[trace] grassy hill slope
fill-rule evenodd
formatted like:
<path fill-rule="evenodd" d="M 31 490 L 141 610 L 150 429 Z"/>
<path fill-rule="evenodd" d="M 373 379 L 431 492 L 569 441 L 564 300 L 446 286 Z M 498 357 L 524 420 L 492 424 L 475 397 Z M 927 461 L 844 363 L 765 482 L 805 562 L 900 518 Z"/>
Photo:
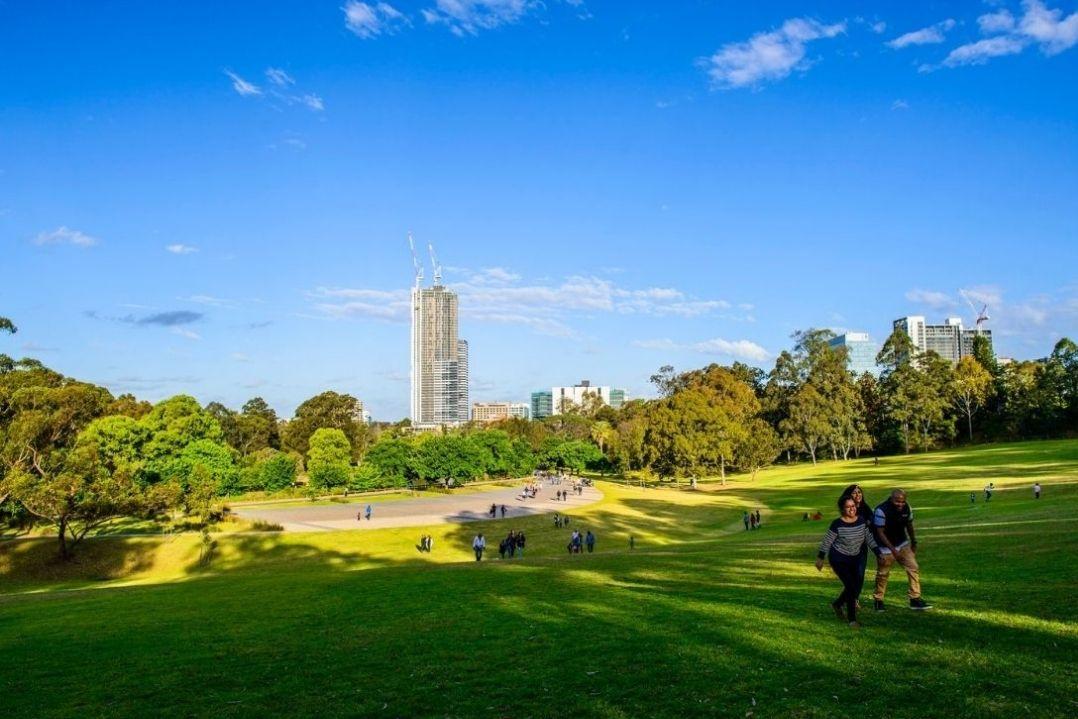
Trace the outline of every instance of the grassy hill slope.
<path fill-rule="evenodd" d="M 701 490 L 629 488 L 603 482 L 604 500 L 573 515 L 573 527 L 593 529 L 600 539 L 596 555 L 566 556 L 567 530 L 555 530 L 548 517 L 415 529 L 299 534 L 221 535 L 208 566 L 199 562 L 198 537 L 92 539 L 75 568 L 47 563 L 52 546 L 34 541 L 0 543 L 0 677 L 6 716 L 387 716 L 511 717 L 794 716 L 812 717 L 1065 716 L 1078 712 L 1074 656 L 1078 656 L 1078 441 L 1002 445 L 917 456 L 777 468 L 761 474 L 756 482 L 701 483 Z M 917 515 L 924 595 L 938 607 L 930 614 L 904 610 L 905 577 L 892 571 L 890 612 L 864 615 L 859 633 L 834 619 L 827 604 L 840 591 L 837 580 L 811 565 L 825 522 L 801 522 L 802 513 L 819 509 L 830 519 L 839 490 L 856 480 L 877 503 L 891 486 L 904 486 Z M 479 528 L 492 539 L 518 527 L 530 537 L 526 559 L 478 564 L 470 560 L 470 539 Z M 742 532 L 741 511 L 759 506 L 765 516 L 762 530 Z M 420 555 L 414 545 L 425 530 L 435 536 L 435 552 Z M 987 506 L 979 490 L 993 480 L 998 492 Z M 1037 479 L 1045 488 L 1044 498 L 1035 502 L 1029 487 Z"/>

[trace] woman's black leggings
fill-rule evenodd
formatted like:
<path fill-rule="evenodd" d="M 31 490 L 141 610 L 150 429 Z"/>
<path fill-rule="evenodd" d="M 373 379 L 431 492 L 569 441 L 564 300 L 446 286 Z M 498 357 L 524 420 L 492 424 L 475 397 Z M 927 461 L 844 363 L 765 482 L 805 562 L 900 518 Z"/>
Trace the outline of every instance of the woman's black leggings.
<path fill-rule="evenodd" d="M 843 585 L 843 590 L 834 604 L 844 604 L 848 621 L 856 621 L 856 602 L 862 590 L 864 579 L 864 569 L 859 556 L 849 556 L 833 550 L 829 555 L 829 563 Z"/>

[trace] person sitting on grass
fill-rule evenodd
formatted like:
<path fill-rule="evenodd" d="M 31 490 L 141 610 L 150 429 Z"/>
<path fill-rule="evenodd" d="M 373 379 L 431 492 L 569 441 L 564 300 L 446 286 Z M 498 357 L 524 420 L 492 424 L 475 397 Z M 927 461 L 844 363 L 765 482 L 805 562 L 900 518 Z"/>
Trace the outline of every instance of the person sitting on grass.
<path fill-rule="evenodd" d="M 860 560 L 861 551 L 866 546 L 878 553 L 878 546 L 869 525 L 864 517 L 858 515 L 856 501 L 851 497 L 844 497 L 838 501 L 840 516 L 832 521 L 819 547 L 815 567 L 822 571 L 825 557 L 843 585 L 843 590 L 831 606 L 838 618 L 847 621 L 851 628 L 860 628 L 857 618 L 857 601 L 864 583 L 864 570 Z"/>

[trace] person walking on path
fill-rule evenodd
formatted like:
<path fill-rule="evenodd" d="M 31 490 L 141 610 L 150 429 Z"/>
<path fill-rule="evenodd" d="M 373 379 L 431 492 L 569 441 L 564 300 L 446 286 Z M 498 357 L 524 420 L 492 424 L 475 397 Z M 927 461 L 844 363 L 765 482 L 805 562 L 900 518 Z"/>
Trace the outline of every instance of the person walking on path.
<path fill-rule="evenodd" d="M 933 608 L 922 599 L 918 563 L 916 559 L 917 543 L 914 530 L 912 509 L 907 501 L 907 495 L 903 489 L 893 489 L 888 500 L 875 507 L 873 520 L 876 538 L 880 546 L 875 582 L 874 607 L 877 612 L 885 610 L 884 600 L 891 568 L 896 561 L 906 572 L 909 583 L 908 596 L 910 610 L 925 610 Z"/>
<path fill-rule="evenodd" d="M 586 534 L 585 541 L 588 553 L 593 553 L 595 545 L 596 540 L 595 536 L 589 529 Z"/>
<path fill-rule="evenodd" d="M 517 549 L 519 553 L 522 558 L 524 557 L 524 552 L 526 540 L 525 535 L 523 531 L 518 531 L 516 535 L 516 543 Z"/>
<path fill-rule="evenodd" d="M 743 520 L 746 532 L 750 529 L 750 516 L 748 512 L 744 510 L 743 515 Z"/>
<path fill-rule="evenodd" d="M 863 570 L 859 569 L 861 552 L 866 546 L 878 552 L 878 546 L 864 517 L 858 515 L 856 501 L 851 497 L 843 497 L 838 502 L 840 516 L 832 521 L 819 546 L 815 566 L 821 572 L 826 559 L 842 583 L 843 590 L 835 601 L 831 603 L 832 609 L 839 618 L 848 621 L 850 628 L 860 628 L 857 618 L 857 600 L 864 583 Z"/>
<path fill-rule="evenodd" d="M 472 546 L 477 562 L 481 560 L 486 544 L 485 539 L 482 533 L 479 533 L 473 540 Z"/>
<path fill-rule="evenodd" d="M 365 510 L 365 517 L 367 521 L 370 521 L 372 513 L 372 506 L 371 504 L 367 504 Z"/>
<path fill-rule="evenodd" d="M 497 513 L 497 506 L 496 504 L 492 504 L 489 510 L 489 515 L 491 518 L 495 518 Z"/>
<path fill-rule="evenodd" d="M 503 518 L 505 518 L 507 511 L 506 505 L 502 504 L 500 510 L 502 519 Z"/>
<path fill-rule="evenodd" d="M 1039 482 L 1035 482 L 1033 486 L 1033 492 L 1035 500 L 1039 500 L 1041 495 L 1042 488 Z"/>
<path fill-rule="evenodd" d="M 761 512 L 757 507 L 755 514 L 755 522 L 756 528 L 760 528 L 761 524 Z"/>

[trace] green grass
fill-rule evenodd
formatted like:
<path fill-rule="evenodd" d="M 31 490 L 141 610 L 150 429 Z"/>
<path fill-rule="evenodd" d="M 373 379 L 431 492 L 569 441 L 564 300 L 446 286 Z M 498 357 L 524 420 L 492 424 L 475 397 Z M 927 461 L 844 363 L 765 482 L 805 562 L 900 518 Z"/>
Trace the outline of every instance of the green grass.
<path fill-rule="evenodd" d="M 0 687 L 5 717 L 133 716 L 640 717 L 790 717 L 1073 716 L 1078 710 L 1078 568 L 1078 441 L 1002 445 L 905 457 L 775 468 L 755 481 L 703 482 L 700 491 L 631 488 L 603 482 L 604 500 L 573 514 L 573 527 L 592 528 L 599 537 L 598 554 L 570 557 L 563 551 L 568 531 L 555 530 L 547 517 L 400 530 L 221 535 L 207 568 L 200 568 L 197 537 L 90 539 L 74 566 L 50 563 L 51 544 L 35 540 L 0 543 Z M 830 519 L 840 488 L 856 480 L 875 503 L 895 484 L 907 489 L 916 512 L 924 593 L 938 608 L 922 615 L 901 609 L 906 587 L 902 572 L 893 570 L 887 614 L 866 613 L 860 633 L 836 621 L 827 604 L 840 590 L 837 580 L 811 566 L 825 522 L 801 522 L 802 513 L 820 508 Z M 469 540 L 478 529 L 495 539 L 511 528 L 523 528 L 529 536 L 528 557 L 511 562 L 470 562 Z M 763 508 L 764 529 L 740 532 L 743 508 Z M 431 556 L 415 551 L 420 533 L 436 537 Z M 998 487 L 991 505 L 983 504 L 980 489 L 990 480 Z M 1044 498 L 1035 503 L 1029 488 L 1035 479 L 1044 486 Z M 637 537 L 637 551 L 626 548 L 629 533 Z"/>

